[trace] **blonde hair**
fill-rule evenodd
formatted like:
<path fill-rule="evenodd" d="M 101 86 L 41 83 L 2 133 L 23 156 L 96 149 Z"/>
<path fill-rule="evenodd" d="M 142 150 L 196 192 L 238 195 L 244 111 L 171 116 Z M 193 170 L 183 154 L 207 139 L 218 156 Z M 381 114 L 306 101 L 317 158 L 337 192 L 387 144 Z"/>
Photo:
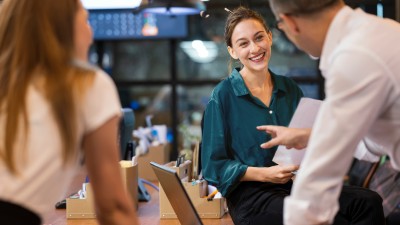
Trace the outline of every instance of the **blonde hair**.
<path fill-rule="evenodd" d="M 93 79 L 93 71 L 81 68 L 73 64 L 74 52 L 74 27 L 76 14 L 80 6 L 78 0 L 65 0 L 61 1 L 47 0 L 4 0 L 1 5 L 0 14 L 0 112 L 6 120 L 2 126 L 5 130 L 4 143 L 0 143 L 0 160 L 4 161 L 8 169 L 13 173 L 17 173 L 17 168 L 14 161 L 15 151 L 21 149 L 14 149 L 16 139 L 20 129 L 25 129 L 22 133 L 25 137 L 29 129 L 27 121 L 26 97 L 28 87 L 35 82 L 40 81 L 41 92 L 50 105 L 54 119 L 58 126 L 62 141 L 64 164 L 76 154 L 77 108 L 75 104 L 77 99 L 82 95 Z"/>

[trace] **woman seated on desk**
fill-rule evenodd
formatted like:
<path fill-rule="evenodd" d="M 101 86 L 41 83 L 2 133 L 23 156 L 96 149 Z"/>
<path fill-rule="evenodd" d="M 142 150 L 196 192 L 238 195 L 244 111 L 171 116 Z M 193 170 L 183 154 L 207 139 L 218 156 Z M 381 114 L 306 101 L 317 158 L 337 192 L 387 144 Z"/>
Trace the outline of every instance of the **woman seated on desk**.
<path fill-rule="evenodd" d="M 232 58 L 240 61 L 243 67 L 234 69 L 231 75 L 219 83 L 213 91 L 205 111 L 203 125 L 203 135 L 201 153 L 203 175 L 209 183 L 215 185 L 227 201 L 230 214 L 235 224 L 259 224 L 278 225 L 283 224 L 283 199 L 289 195 L 292 184 L 293 172 L 300 168 L 296 165 L 288 166 L 276 165 L 272 160 L 277 147 L 264 150 L 259 146 L 271 138 L 266 133 L 255 129 L 259 125 L 271 124 L 287 126 L 303 93 L 292 79 L 277 75 L 268 69 L 268 65 L 271 55 L 272 35 L 265 22 L 259 14 L 246 8 L 240 7 L 229 13 L 225 28 L 225 39 L 228 51 Z M 379 196 L 364 189 L 356 197 L 346 190 L 346 203 L 341 204 L 341 211 L 336 217 L 335 224 L 346 225 L 351 221 L 355 224 L 363 224 L 362 221 L 374 221 L 364 213 L 377 203 L 381 205 Z M 376 214 L 371 213 L 379 218 L 379 206 Z M 352 207 L 357 204 L 361 207 Z"/>

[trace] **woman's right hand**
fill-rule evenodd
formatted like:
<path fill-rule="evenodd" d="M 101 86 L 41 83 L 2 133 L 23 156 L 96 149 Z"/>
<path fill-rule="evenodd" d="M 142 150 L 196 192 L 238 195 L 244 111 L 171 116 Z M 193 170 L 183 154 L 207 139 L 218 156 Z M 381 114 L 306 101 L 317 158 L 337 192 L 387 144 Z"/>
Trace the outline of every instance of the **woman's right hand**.
<path fill-rule="evenodd" d="M 299 169 L 298 165 L 283 166 L 279 165 L 274 165 L 276 166 L 266 167 L 248 167 L 244 175 L 241 180 L 242 181 L 252 181 L 269 182 L 273 183 L 282 184 L 286 183 L 296 175 L 292 174 Z"/>
<path fill-rule="evenodd" d="M 275 165 L 277 166 L 266 167 L 262 168 L 264 169 L 264 182 L 268 182 L 282 184 L 286 183 L 296 175 L 292 172 L 294 172 L 298 170 L 300 166 L 290 165 L 292 166 L 287 166 Z"/>

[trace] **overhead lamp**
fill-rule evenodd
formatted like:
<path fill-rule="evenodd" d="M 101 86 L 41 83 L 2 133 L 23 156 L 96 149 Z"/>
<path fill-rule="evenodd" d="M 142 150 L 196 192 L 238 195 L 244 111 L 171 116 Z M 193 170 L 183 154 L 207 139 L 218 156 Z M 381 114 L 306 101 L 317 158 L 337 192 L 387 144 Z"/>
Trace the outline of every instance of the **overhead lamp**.
<path fill-rule="evenodd" d="M 218 46 L 214 43 L 216 42 L 210 41 L 194 40 L 192 41 L 182 41 L 180 44 L 180 48 L 189 56 L 192 61 L 199 63 L 209 63 L 213 61 L 214 61 L 218 54 Z"/>
<path fill-rule="evenodd" d="M 158 14 L 177 15 L 187 15 L 198 14 L 201 12 L 207 10 L 203 2 L 199 0 L 142 0 L 140 6 L 134 11 L 140 11 Z"/>
<path fill-rule="evenodd" d="M 141 0 L 115 0 L 109 1 L 111 0 L 81 0 L 82 3 L 85 9 L 90 10 L 100 10 L 119 9 L 133 9 L 139 7 L 141 4 Z"/>

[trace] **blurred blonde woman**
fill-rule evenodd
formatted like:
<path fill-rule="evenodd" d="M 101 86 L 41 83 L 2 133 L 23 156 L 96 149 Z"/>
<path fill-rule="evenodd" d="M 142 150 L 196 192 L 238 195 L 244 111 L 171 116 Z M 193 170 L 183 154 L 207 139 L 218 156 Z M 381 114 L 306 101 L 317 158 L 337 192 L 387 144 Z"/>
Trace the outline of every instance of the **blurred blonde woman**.
<path fill-rule="evenodd" d="M 115 86 L 110 78 L 103 72 L 87 64 L 87 53 L 92 40 L 91 28 L 87 22 L 88 14 L 79 0 L 65 0 L 61 1 L 47 0 L 4 0 L 0 10 L 0 195 L 0 220 L 2 224 L 42 224 L 46 217 L 46 213 L 54 207 L 54 203 L 63 198 L 67 187 L 78 170 L 83 169 L 81 165 L 83 160 L 94 192 L 97 215 L 100 224 L 137 224 L 136 212 L 123 187 L 118 165 L 117 130 L 121 108 Z"/>

